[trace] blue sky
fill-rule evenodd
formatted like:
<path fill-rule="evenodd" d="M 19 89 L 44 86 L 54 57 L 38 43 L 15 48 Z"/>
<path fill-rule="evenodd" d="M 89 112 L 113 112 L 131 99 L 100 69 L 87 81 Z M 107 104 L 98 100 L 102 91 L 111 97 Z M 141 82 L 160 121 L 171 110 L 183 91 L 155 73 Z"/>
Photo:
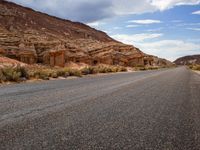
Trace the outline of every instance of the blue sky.
<path fill-rule="evenodd" d="M 124 0 L 50 0 L 9 0 L 17 3 L 52 15 L 71 20 L 83 22 L 97 29 L 105 31 L 109 35 L 114 38 L 125 43 L 133 45 L 140 48 L 144 52 L 166 58 L 170 60 L 174 60 L 180 56 L 196 54 L 200 54 L 200 0 Z"/>

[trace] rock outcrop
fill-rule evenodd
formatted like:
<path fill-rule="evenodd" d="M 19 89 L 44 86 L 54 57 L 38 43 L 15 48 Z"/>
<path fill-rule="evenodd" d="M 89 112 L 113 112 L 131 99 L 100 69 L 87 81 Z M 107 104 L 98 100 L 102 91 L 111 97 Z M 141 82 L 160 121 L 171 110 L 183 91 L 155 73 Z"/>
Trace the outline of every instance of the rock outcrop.
<path fill-rule="evenodd" d="M 187 56 L 179 58 L 173 62 L 177 65 L 200 65 L 200 55 L 190 55 L 192 56 Z"/>
<path fill-rule="evenodd" d="M 153 66 L 167 67 L 168 67 L 176 66 L 174 62 L 173 64 L 172 62 L 162 58 L 159 58 L 155 56 L 153 56 Z"/>
<path fill-rule="evenodd" d="M 80 63 L 78 62 L 85 63 L 91 65 L 101 64 L 116 65 L 128 66 L 147 65 L 151 65 L 155 64 L 154 59 L 150 56 L 144 53 L 137 48 L 130 45 L 126 45 L 115 40 L 109 37 L 106 33 L 99 31 L 81 23 L 73 22 L 48 15 L 43 13 L 37 12 L 29 8 L 23 7 L 13 3 L 1 0 L 0 3 L 0 52 L 7 57 L 11 58 L 16 59 L 25 63 L 31 64 L 38 63 L 45 64 L 53 66 L 63 66 L 69 62 Z"/>

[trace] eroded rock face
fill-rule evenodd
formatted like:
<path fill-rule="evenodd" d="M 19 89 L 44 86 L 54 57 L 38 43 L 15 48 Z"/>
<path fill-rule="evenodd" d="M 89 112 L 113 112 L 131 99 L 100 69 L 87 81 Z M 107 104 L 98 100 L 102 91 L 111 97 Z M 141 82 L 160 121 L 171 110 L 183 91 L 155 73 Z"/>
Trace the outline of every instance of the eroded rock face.
<path fill-rule="evenodd" d="M 50 62 L 49 62 L 51 66 L 57 66 L 64 67 L 65 65 L 65 51 L 50 51 L 49 54 L 50 60 L 49 58 Z"/>
<path fill-rule="evenodd" d="M 144 65 L 152 65 L 152 60 L 149 60 L 150 56 L 145 54 L 138 49 L 130 45 L 126 45 L 114 40 L 107 35 L 103 32 L 94 29 L 84 24 L 61 19 L 47 15 L 42 13 L 36 12 L 31 9 L 20 6 L 10 2 L 0 1 L 0 48 L 5 50 L 4 55 L 8 57 L 16 59 L 30 64 L 37 63 L 48 64 L 52 66 L 64 66 L 64 64 L 68 62 L 72 62 L 79 63 L 79 62 L 86 63 L 90 65 L 102 64 L 117 65 L 129 66 Z"/>

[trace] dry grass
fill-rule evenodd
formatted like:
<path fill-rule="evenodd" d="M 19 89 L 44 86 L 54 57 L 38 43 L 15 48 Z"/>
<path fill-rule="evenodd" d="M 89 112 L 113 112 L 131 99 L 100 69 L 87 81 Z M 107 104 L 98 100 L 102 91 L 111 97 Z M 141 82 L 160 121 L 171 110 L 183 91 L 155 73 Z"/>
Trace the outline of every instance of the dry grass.
<path fill-rule="evenodd" d="M 122 72 L 126 72 L 127 70 L 127 68 L 119 66 L 108 66 L 100 65 L 98 66 L 94 66 L 86 67 L 81 70 L 81 73 L 84 75 L 90 74 L 105 73 L 109 73 Z"/>
<path fill-rule="evenodd" d="M 155 66 L 147 66 L 149 67 L 145 66 L 140 66 L 138 67 L 134 67 L 133 70 L 137 71 L 141 71 L 152 70 L 156 70 L 161 69 L 159 67 Z"/>
<path fill-rule="evenodd" d="M 95 74 L 101 73 L 105 73 L 124 72 L 128 70 L 124 67 L 118 66 L 111 66 L 103 65 L 86 67 L 82 69 L 61 68 L 51 68 L 47 66 L 28 66 L 24 67 L 17 65 L 19 66 L 15 67 L 9 66 L 11 67 L 5 66 L 5 67 L 0 69 L 0 83 L 7 82 L 19 82 L 31 79 L 37 79 L 48 80 L 51 78 L 55 78 L 62 77 L 66 78 L 70 76 L 73 76 L 82 77 L 82 75 Z"/>

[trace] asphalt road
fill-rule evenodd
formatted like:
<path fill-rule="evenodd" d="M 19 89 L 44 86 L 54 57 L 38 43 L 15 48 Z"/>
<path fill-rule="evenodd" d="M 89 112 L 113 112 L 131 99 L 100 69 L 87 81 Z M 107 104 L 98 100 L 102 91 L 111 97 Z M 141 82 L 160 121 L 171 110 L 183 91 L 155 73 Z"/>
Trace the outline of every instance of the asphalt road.
<path fill-rule="evenodd" d="M 79 78 L 80 79 L 50 81 L 38 83 L 29 83 L 5 86 L 0 86 L 0 149 L 16 150 L 25 149 L 44 149 L 49 150 L 53 149 L 68 150 L 96 150 L 100 149 L 117 150 L 129 149 L 132 150 L 200 150 L 200 75 L 192 72 L 184 67 L 180 68 L 131 73 L 125 73 Z"/>

